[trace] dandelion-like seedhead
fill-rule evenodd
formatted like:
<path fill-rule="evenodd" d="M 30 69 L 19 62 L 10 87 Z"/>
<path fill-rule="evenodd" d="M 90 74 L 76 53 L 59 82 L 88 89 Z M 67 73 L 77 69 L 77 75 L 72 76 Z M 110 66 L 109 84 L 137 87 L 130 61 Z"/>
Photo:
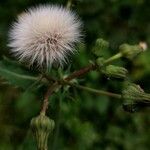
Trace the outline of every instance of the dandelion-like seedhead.
<path fill-rule="evenodd" d="M 11 48 L 11 52 L 21 61 L 29 63 L 29 65 L 37 64 L 38 66 L 43 68 L 47 67 L 47 68 L 55 64 L 62 66 L 67 60 L 67 56 L 70 54 L 74 53 L 76 51 L 74 47 L 76 43 L 80 42 L 81 37 L 80 26 L 81 28 L 81 23 L 76 14 L 69 10 L 60 6 L 50 5 L 41 5 L 35 8 L 31 8 L 25 12 L 20 15 L 17 20 L 13 25 L 11 29 L 9 34 L 9 38 L 10 40 L 9 45 Z"/>

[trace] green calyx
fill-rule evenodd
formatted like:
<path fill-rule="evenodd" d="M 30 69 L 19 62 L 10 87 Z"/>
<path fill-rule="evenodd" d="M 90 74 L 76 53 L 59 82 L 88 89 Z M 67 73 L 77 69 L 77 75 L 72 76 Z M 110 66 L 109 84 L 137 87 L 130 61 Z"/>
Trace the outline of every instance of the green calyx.
<path fill-rule="evenodd" d="M 141 87 L 138 85 L 132 83 L 128 83 L 124 90 L 122 92 L 122 97 L 124 101 L 123 106 L 124 110 L 129 112 L 133 112 L 138 111 L 138 110 L 148 106 L 150 106 L 150 94 L 144 92 L 142 88 L 141 90 Z"/>
<path fill-rule="evenodd" d="M 114 65 L 109 65 L 107 66 L 102 69 L 102 73 L 109 77 L 110 78 L 117 78 L 122 79 L 126 78 L 128 72 L 125 68 L 116 66 Z"/>
<path fill-rule="evenodd" d="M 109 45 L 110 44 L 106 41 L 100 38 L 98 39 L 97 39 L 93 48 L 92 51 L 93 54 L 98 57 L 102 55 L 102 51 L 104 50 L 104 51 L 108 49 Z"/>
<path fill-rule="evenodd" d="M 120 45 L 119 49 L 123 57 L 127 58 L 127 59 L 131 60 L 136 57 L 136 56 L 142 52 L 143 52 L 143 48 L 142 50 L 141 46 L 137 45 L 121 44 L 123 45 Z"/>
<path fill-rule="evenodd" d="M 32 118 L 30 125 L 32 131 L 37 143 L 38 150 L 47 150 L 47 146 L 48 138 L 49 134 L 53 131 L 55 124 L 53 120 L 43 114 L 40 114 L 39 116 Z"/>

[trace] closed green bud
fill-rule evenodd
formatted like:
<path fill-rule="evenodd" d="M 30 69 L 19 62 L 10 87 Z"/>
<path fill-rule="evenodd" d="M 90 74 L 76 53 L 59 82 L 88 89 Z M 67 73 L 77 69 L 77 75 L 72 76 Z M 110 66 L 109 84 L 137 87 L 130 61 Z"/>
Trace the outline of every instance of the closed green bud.
<path fill-rule="evenodd" d="M 142 99 L 144 95 L 143 96 L 144 92 L 143 89 L 138 85 L 137 85 L 133 83 L 128 83 L 128 84 L 125 89 L 124 89 L 122 93 L 124 95 L 122 95 L 124 99 L 134 99 L 132 100 Z"/>
<path fill-rule="evenodd" d="M 102 73 L 111 78 L 115 78 L 124 79 L 127 75 L 128 72 L 125 68 L 116 66 L 114 65 L 110 65 L 106 66 L 103 70 L 102 68 Z"/>
<path fill-rule="evenodd" d="M 96 65 L 101 68 L 103 66 L 105 59 L 102 57 L 98 57 L 96 60 Z"/>
<path fill-rule="evenodd" d="M 47 147 L 48 138 L 49 134 L 53 131 L 55 124 L 53 120 L 52 120 L 48 117 L 43 114 L 40 114 L 40 115 L 32 119 L 30 125 L 32 131 L 34 135 L 37 142 L 37 144 L 38 150 L 45 150 L 49 149 Z"/>
<path fill-rule="evenodd" d="M 92 53 L 96 56 L 98 57 L 102 55 L 102 51 L 104 50 L 104 51 L 108 49 L 109 45 L 110 44 L 106 41 L 100 38 L 101 39 L 97 39 L 95 43 L 95 45 L 92 50 Z"/>
<path fill-rule="evenodd" d="M 139 54 L 144 51 L 142 47 L 139 45 L 135 45 L 124 44 L 120 45 L 119 49 L 123 57 L 127 58 L 127 59 L 131 60 Z"/>
<path fill-rule="evenodd" d="M 138 85 L 132 83 L 128 83 L 124 90 L 122 92 L 122 97 L 124 100 L 124 102 L 123 107 L 125 111 L 132 112 L 138 111 L 140 109 L 145 107 L 150 106 L 150 94 L 144 92 L 142 88 L 141 90 L 141 87 Z"/>

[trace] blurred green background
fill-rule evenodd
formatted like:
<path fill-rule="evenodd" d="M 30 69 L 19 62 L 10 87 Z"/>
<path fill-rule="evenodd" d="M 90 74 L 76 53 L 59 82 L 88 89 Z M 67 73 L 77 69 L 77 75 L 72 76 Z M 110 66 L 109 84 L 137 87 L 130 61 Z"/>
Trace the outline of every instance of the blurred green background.
<path fill-rule="evenodd" d="M 121 104 L 123 102 L 104 96 L 98 96 L 80 90 L 70 89 L 70 92 L 60 101 L 60 93 L 55 94 L 51 99 L 50 108 L 48 114 L 53 119 L 59 124 L 49 140 L 49 149 L 56 150 L 134 150 L 149 150 L 150 146 L 150 123 L 149 110 L 144 111 L 132 114 L 123 111 Z M 104 38 L 110 42 L 110 50 L 106 52 L 101 52 L 104 56 L 108 57 L 116 53 L 120 44 L 127 42 L 131 44 L 136 44 L 142 41 L 146 42 L 149 46 L 150 42 L 150 0 L 75 0 L 73 8 L 79 15 L 84 25 L 84 31 L 85 35 L 84 40 L 84 44 L 78 45 L 79 53 L 71 60 L 72 62 L 71 70 L 78 69 L 88 64 L 88 61 L 93 58 L 91 53 L 91 49 L 95 41 L 99 37 Z M 36 150 L 36 145 L 29 129 L 29 125 L 31 118 L 37 115 L 40 109 L 40 106 L 44 89 L 37 92 L 29 92 L 12 86 L 7 84 L 4 79 L 0 78 L 0 150 Z M 9 49 L 7 46 L 7 37 L 10 26 L 15 19 L 17 15 L 29 7 L 39 4 L 52 3 L 65 5 L 67 1 L 65 0 L 0 0 L 0 59 L 4 56 L 10 57 L 14 59 L 9 53 Z M 150 53 L 149 49 L 138 57 L 133 61 L 118 61 L 116 64 L 125 66 L 130 71 L 130 80 L 141 85 L 141 86 L 146 92 L 150 92 Z M 80 82 L 83 84 L 94 88 L 112 91 L 117 93 L 121 92 L 122 82 L 115 80 L 110 80 L 96 72 L 91 72 Z"/>

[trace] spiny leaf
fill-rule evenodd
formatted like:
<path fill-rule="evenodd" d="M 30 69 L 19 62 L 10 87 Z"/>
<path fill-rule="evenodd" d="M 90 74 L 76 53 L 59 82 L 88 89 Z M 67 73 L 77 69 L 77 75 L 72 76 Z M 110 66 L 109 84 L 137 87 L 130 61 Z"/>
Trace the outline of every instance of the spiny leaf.
<path fill-rule="evenodd" d="M 13 61 L 7 58 L 4 58 L 4 59 L 0 61 L 0 76 L 6 80 L 7 80 L 8 83 L 22 88 L 25 89 L 26 89 L 36 82 L 40 79 L 39 75 L 32 73 L 26 68 L 22 66 L 22 65 L 15 61 Z"/>

